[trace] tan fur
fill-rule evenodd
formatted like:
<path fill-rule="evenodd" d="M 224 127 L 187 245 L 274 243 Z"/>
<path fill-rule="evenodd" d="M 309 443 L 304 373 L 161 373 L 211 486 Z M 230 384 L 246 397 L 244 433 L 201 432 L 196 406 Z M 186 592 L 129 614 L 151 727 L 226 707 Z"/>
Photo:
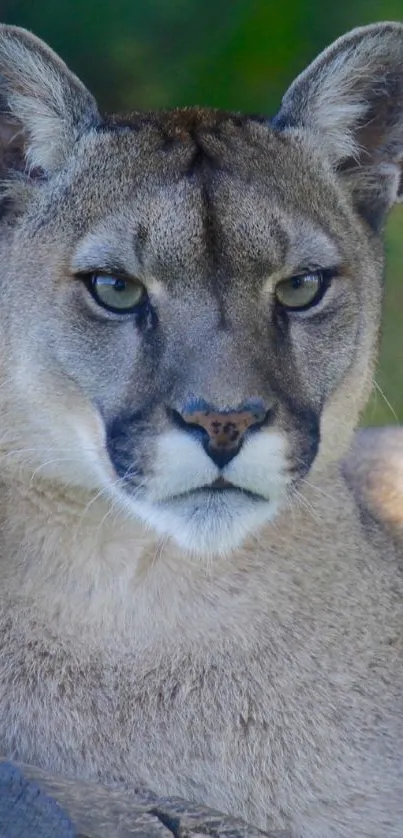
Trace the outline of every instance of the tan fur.
<path fill-rule="evenodd" d="M 353 445 L 346 458 L 344 466 L 346 475 L 354 490 L 360 503 L 381 523 L 394 533 L 397 538 L 403 541 L 403 429 L 398 427 L 364 429 L 355 435 Z"/>
<path fill-rule="evenodd" d="M 371 386 L 379 326 L 382 290 L 382 227 L 388 209 L 400 198 L 400 165 L 403 152 L 403 26 L 381 24 L 352 32 L 327 51 L 292 86 L 274 123 L 209 110 L 191 109 L 102 121 L 90 96 L 49 49 L 21 29 L 0 29 L 0 137 L 4 187 L 0 241 L 1 458 L 0 551 L 0 753 L 51 771 L 135 788 L 141 782 L 161 795 L 178 795 L 239 816 L 260 828 L 286 829 L 296 838 L 402 838 L 402 582 L 397 541 L 387 515 L 382 521 L 341 467 Z M 257 406 L 266 422 L 247 431 L 240 452 L 221 468 L 205 450 L 203 433 L 183 426 L 197 411 L 238 415 Z M 98 307 L 80 275 L 100 271 L 138 277 L 150 299 L 138 313 L 120 318 Z M 333 272 L 329 288 L 315 308 L 288 315 L 274 303 L 277 282 L 318 268 Z M 219 479 L 232 483 L 234 490 L 210 488 Z"/>

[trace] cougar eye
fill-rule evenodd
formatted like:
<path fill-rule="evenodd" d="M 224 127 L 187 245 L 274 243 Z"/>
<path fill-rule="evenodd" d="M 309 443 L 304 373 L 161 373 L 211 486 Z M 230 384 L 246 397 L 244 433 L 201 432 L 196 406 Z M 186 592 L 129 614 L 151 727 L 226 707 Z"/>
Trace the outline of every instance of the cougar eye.
<path fill-rule="evenodd" d="M 97 303 L 104 308 L 112 312 L 122 314 L 135 312 L 138 307 L 146 298 L 146 291 L 144 285 L 138 280 L 134 278 L 94 273 L 85 278 L 88 289 Z"/>
<path fill-rule="evenodd" d="M 296 311 L 306 309 L 318 303 L 326 289 L 323 272 L 316 272 L 301 275 L 297 275 L 279 282 L 275 288 L 275 296 L 278 303 L 283 307 L 287 309 Z"/>

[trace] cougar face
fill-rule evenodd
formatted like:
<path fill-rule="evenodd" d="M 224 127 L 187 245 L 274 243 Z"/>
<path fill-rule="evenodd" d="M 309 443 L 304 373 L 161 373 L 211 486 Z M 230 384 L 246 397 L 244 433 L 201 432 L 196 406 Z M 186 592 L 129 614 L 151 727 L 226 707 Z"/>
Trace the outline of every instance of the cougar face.
<path fill-rule="evenodd" d="M 274 122 L 208 110 L 190 109 L 102 121 L 90 96 L 48 48 L 26 33 L 5 27 L 2 47 L 7 107 L 3 121 L 4 167 L 24 170 L 9 182 L 3 206 L 7 268 L 1 279 L 3 415 L 12 418 L 3 446 L 12 453 L 7 461 L 46 480 L 104 493 L 162 536 L 169 536 L 192 554 L 227 553 L 289 503 L 317 459 L 340 456 L 341 439 L 348 438 L 368 390 L 379 319 L 380 282 L 379 229 L 384 209 L 395 199 L 396 172 L 383 171 L 384 187 L 375 203 L 372 168 L 359 188 L 354 175 L 352 147 L 341 152 L 343 124 L 337 142 L 320 150 L 309 131 L 293 125 L 286 106 Z M 22 63 L 26 79 L 14 83 L 13 68 Z M 45 115 L 50 136 L 43 136 Z"/>

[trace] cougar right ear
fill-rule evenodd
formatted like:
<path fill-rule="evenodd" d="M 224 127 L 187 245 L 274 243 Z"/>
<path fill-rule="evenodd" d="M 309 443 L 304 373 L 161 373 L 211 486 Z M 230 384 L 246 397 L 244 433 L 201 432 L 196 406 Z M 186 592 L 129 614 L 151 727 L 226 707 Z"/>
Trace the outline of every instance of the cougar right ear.
<path fill-rule="evenodd" d="M 77 139 L 100 121 L 97 106 L 92 96 L 56 54 L 40 40 L 25 30 L 1 24 L 0 29 L 0 171 L 3 180 L 7 178 L 7 172 L 11 170 L 28 171 L 34 169 L 39 169 L 49 174 L 61 168 L 67 159 Z"/>
<path fill-rule="evenodd" d="M 403 24 L 391 22 L 375 24 L 353 30 L 326 49 L 294 82 L 284 96 L 280 111 L 273 124 L 277 129 L 303 132 L 328 159 L 340 176 L 341 182 L 350 193 L 358 211 L 375 229 L 381 225 L 386 212 L 394 202 L 403 200 L 402 162 L 403 158 Z"/>

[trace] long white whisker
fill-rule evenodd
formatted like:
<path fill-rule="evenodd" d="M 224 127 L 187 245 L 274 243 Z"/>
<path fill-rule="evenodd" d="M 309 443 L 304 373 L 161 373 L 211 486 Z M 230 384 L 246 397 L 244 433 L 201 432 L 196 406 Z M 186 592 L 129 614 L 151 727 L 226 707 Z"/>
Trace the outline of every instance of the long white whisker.
<path fill-rule="evenodd" d="M 107 511 L 103 516 L 97 526 L 95 535 L 97 536 L 100 531 L 104 525 L 106 520 L 112 515 L 116 516 L 118 512 L 118 501 L 116 497 L 111 499 L 110 505 Z"/>
<path fill-rule="evenodd" d="M 384 401 L 394 418 L 397 424 L 398 423 L 399 425 L 399 421 L 400 421 L 394 408 L 386 396 L 386 395 L 377 381 L 373 377 L 373 383 L 375 387 Z"/>
<path fill-rule="evenodd" d="M 57 457 L 46 461 L 38 466 L 34 471 L 31 476 L 30 482 L 31 486 L 35 477 L 41 470 L 45 468 L 49 465 L 54 463 L 65 462 L 81 462 L 77 455 L 76 457 Z"/>
<path fill-rule="evenodd" d="M 305 496 L 296 489 L 294 489 L 294 495 L 297 501 L 300 505 L 305 507 L 312 517 L 315 522 L 318 523 L 320 522 L 320 516 L 318 516 L 314 507 L 307 499 Z"/>
<path fill-rule="evenodd" d="M 301 478 L 301 482 L 305 484 L 321 495 L 325 497 L 334 502 L 336 502 L 336 501 L 335 497 L 331 495 L 324 491 L 320 488 L 314 483 L 305 478 Z"/>

